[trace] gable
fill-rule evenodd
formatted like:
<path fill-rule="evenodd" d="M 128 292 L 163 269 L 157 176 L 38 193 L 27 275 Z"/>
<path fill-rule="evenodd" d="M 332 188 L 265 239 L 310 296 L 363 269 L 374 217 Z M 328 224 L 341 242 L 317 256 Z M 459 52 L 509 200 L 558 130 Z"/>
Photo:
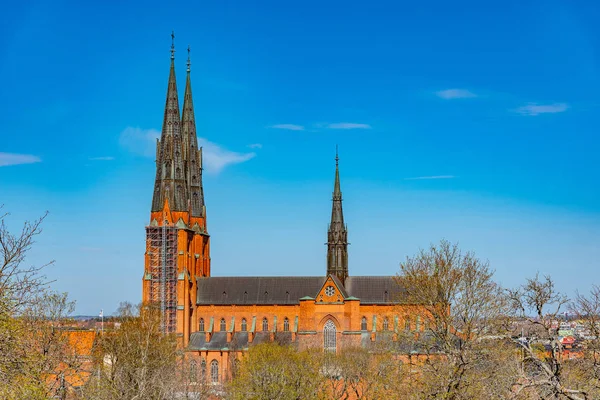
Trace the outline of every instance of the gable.
<path fill-rule="evenodd" d="M 343 286 L 340 282 L 334 275 L 329 275 L 321 287 L 315 298 L 316 303 L 339 303 L 344 301 L 347 296 Z"/>

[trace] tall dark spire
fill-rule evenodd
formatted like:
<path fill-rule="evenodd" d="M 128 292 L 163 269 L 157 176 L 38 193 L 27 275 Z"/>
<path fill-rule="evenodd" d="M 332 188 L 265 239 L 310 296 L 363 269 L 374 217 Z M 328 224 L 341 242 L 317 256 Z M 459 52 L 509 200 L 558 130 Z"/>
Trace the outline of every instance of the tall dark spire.
<path fill-rule="evenodd" d="M 152 208 L 153 212 L 162 210 L 165 202 L 169 201 L 169 206 L 172 211 L 187 211 L 187 186 L 184 174 L 184 168 L 182 154 L 182 144 L 180 132 L 180 114 L 175 74 L 174 59 L 175 50 L 174 43 L 174 36 L 172 32 L 171 59 L 170 70 L 161 137 L 157 144 L 155 189 L 153 195 Z"/>
<path fill-rule="evenodd" d="M 342 205 L 342 195 L 340 187 L 339 168 L 339 159 L 336 146 L 336 164 L 334 188 L 332 199 L 332 209 L 331 220 L 328 231 L 328 240 L 327 244 L 328 248 L 327 257 L 327 275 L 334 274 L 343 284 L 348 276 L 347 228 L 344 224 Z"/>
<path fill-rule="evenodd" d="M 186 177 L 188 184 L 188 191 L 190 198 L 191 216 L 195 217 L 204 216 L 204 199 L 202 183 L 202 155 L 198 145 L 195 120 L 192 93 L 190 73 L 191 68 L 190 53 L 190 47 L 188 46 L 187 74 L 181 125 L 184 151 L 184 158 Z"/>

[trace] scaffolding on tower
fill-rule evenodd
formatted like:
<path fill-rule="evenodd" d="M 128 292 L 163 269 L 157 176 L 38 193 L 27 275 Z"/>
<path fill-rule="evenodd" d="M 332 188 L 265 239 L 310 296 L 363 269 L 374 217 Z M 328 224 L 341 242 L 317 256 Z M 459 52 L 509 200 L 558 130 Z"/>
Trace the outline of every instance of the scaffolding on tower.
<path fill-rule="evenodd" d="M 150 274 L 150 300 L 153 305 L 160 308 L 161 316 L 161 329 L 163 333 L 172 333 L 176 331 L 177 293 L 177 228 L 165 222 L 162 226 L 146 226 L 147 252 L 149 259 L 148 273 Z"/>

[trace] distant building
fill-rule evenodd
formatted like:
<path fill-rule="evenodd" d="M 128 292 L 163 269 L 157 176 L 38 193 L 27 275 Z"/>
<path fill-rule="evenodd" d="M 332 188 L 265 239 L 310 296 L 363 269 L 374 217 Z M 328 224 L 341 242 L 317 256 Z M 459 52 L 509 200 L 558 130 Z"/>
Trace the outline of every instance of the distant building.
<path fill-rule="evenodd" d="M 393 276 L 351 276 L 348 267 L 348 231 L 344 220 L 338 158 L 336 153 L 331 219 L 327 233 L 327 259 L 324 274 L 320 276 L 226 277 L 211 277 L 210 237 L 207 226 L 207 210 L 202 182 L 202 149 L 198 147 L 191 85 L 189 53 L 182 114 L 180 114 L 175 72 L 175 51 L 172 45 L 171 61 L 162 131 L 156 150 L 156 175 L 149 224 L 146 228 L 146 248 L 143 281 L 143 301 L 158 304 L 163 312 L 163 330 L 178 335 L 180 346 L 186 350 L 195 368 L 199 368 L 209 381 L 216 383 L 229 375 L 232 354 L 238 354 L 253 344 L 274 341 L 293 344 L 300 347 L 319 345 L 326 351 L 335 352 L 343 346 L 368 346 L 382 340 L 395 341 L 401 331 L 424 331 L 426 322 L 415 305 L 399 305 L 403 292 Z M 249 258 L 248 263 L 255 269 L 256 261 Z"/>

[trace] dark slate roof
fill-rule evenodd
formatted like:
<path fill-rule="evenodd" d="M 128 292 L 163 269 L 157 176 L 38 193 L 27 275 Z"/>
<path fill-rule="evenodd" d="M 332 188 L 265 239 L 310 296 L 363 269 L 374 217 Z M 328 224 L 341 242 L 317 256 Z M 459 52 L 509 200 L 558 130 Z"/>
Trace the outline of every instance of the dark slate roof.
<path fill-rule="evenodd" d="M 255 304 L 261 305 L 276 304 L 299 304 L 299 299 L 306 296 L 315 297 L 327 278 L 323 276 L 317 277 L 220 277 L 198 278 L 197 304 L 202 305 Z M 402 301 L 404 290 L 397 284 L 394 276 L 351 276 L 346 279 L 344 287 L 345 291 L 344 297 L 352 296 L 360 299 L 361 304 L 387 304 Z"/>
<path fill-rule="evenodd" d="M 381 304 L 401 302 L 404 296 L 404 289 L 399 286 L 395 276 L 349 276 L 345 282 L 345 287 L 346 291 L 349 295 L 360 299 L 361 304 Z"/>
<path fill-rule="evenodd" d="M 300 298 L 307 296 L 314 297 L 325 282 L 326 277 L 220 277 L 198 278 L 197 304 L 282 304 L 298 304 Z"/>

